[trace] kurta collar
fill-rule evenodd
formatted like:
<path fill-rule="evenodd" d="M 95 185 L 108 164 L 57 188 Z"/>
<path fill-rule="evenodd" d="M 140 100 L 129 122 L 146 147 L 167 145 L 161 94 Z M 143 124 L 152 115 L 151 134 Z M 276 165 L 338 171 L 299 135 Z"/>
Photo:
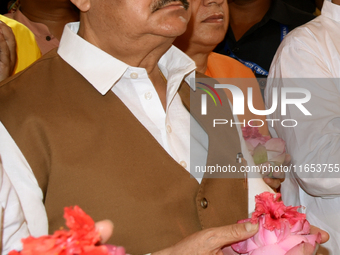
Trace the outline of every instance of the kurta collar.
<path fill-rule="evenodd" d="M 82 38 L 77 33 L 79 29 L 79 22 L 74 22 L 66 25 L 59 46 L 58 53 L 62 59 L 63 59 L 75 69 L 104 96 L 107 93 L 123 75 L 127 70 L 129 68 L 135 68 L 137 67 L 132 67 L 110 55 Z M 194 70 L 196 67 L 194 61 L 190 59 L 187 55 L 174 46 L 171 46 L 167 52 L 160 59 L 158 64 L 160 69 L 166 78 L 179 76 L 186 77 L 186 81 L 195 77 Z M 193 90 L 195 90 L 195 84 L 188 82 Z"/>
<path fill-rule="evenodd" d="M 326 0 L 325 2 L 324 0 L 323 6 L 321 12 L 322 16 L 324 16 L 333 20 L 337 22 L 340 22 L 340 5 L 335 4 L 330 1 L 332 0 Z"/>

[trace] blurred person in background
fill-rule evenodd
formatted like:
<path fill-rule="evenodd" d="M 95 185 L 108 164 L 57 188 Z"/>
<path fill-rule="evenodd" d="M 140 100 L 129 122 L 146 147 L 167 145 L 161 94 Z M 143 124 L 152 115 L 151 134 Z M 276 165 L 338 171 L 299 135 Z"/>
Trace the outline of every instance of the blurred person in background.
<path fill-rule="evenodd" d="M 8 3 L 6 1 L 2 1 L 1 3 L 0 1 L 0 14 L 2 15 L 7 13 L 8 12 L 8 8 L 7 7 Z"/>
<path fill-rule="evenodd" d="M 306 12 L 313 13 L 311 14 L 315 13 L 316 9 L 321 10 L 324 0 L 282 0 L 285 2 L 290 5 Z"/>
<path fill-rule="evenodd" d="M 186 32 L 182 35 L 176 38 L 173 44 L 186 53 L 189 57 L 195 61 L 197 68 L 196 70 L 212 78 L 256 78 L 250 68 L 246 67 L 236 60 L 230 57 L 217 53 L 213 52 L 214 48 L 222 41 L 228 28 L 229 20 L 229 14 L 228 5 L 226 0 L 194 0 L 192 3 L 192 15 L 187 28 Z M 254 106 L 257 109 L 264 109 L 264 104 L 260 90 L 254 79 L 249 85 L 253 88 Z M 238 116 L 240 121 L 261 118 L 261 116 L 256 116 L 249 111 L 248 107 L 245 107 L 245 116 Z M 264 135 L 270 135 L 266 124 L 259 130 Z M 242 84 L 245 86 L 239 86 L 245 96 L 247 94 L 247 88 L 249 84 Z M 232 96 L 229 90 L 225 90 L 230 101 L 233 102 Z"/>
<path fill-rule="evenodd" d="M 196 70 L 212 78 L 241 78 L 232 80 L 234 85 L 238 86 L 242 91 L 244 95 L 247 95 L 247 88 L 250 87 L 253 89 L 253 103 L 255 108 L 261 110 L 265 109 L 263 99 L 257 82 L 254 75 L 250 69 L 231 57 L 212 52 L 218 43 L 222 41 L 227 30 L 228 26 L 228 5 L 226 0 L 192 0 L 192 15 L 185 33 L 175 39 L 174 45 L 186 53 L 189 57 L 195 61 L 197 67 Z M 265 116 L 261 116 L 251 113 L 246 103 L 244 104 L 245 114 L 236 116 L 240 122 L 247 121 L 254 119 L 261 119 L 264 125 L 258 129 L 264 135 L 269 135 L 267 123 L 265 120 Z M 263 179 L 271 188 L 275 189 L 279 187 L 282 179 L 268 178 Z M 234 101 L 231 93 L 228 89 L 224 89 L 231 103 Z M 262 183 L 257 182 L 256 185 L 262 186 Z M 249 198 L 255 195 L 250 193 Z"/>
<path fill-rule="evenodd" d="M 49 51 L 59 46 L 59 43 L 65 24 L 71 22 L 79 21 L 79 10 L 72 4 L 70 0 L 17 0 L 9 2 L 9 13 L 5 15 L 20 22 L 30 29 L 34 34 L 42 54 L 43 55 Z"/>
<path fill-rule="evenodd" d="M 252 69 L 257 78 L 266 78 L 268 74 L 269 68 L 275 53 L 281 42 L 284 38 L 286 34 L 295 28 L 315 18 L 312 14 L 304 12 L 289 5 L 280 0 L 230 0 L 229 3 L 230 21 L 228 30 L 223 41 L 218 45 L 214 51 L 234 58 Z M 263 94 L 265 82 L 260 82 L 261 90 Z"/>
<path fill-rule="evenodd" d="M 17 1 L 2 2 L 1 9 L 1 13 L 5 13 L 5 5 L 8 5 L 10 12 L 1 17 L 0 21 L 12 28 L 13 33 L 6 28 L 4 34 L 0 38 L 1 55 L 0 74 L 0 81 L 24 69 L 36 60 L 42 55 L 59 46 L 59 41 L 64 27 L 67 23 L 79 20 L 79 10 L 68 0 L 51 1 L 41 0 L 15 0 Z M 14 33 L 15 38 L 8 38 Z M 11 42 L 16 41 L 16 46 Z M 4 24 L 0 28 L 4 30 Z M 15 53 L 18 55 L 16 58 Z"/>
<path fill-rule="evenodd" d="M 340 86 L 339 82 L 340 72 L 340 0 L 326 0 L 319 16 L 314 20 L 298 28 L 288 35 L 279 48 L 271 66 L 266 91 L 266 105 L 268 109 L 272 104 L 272 92 L 274 88 L 291 87 L 298 89 L 304 88 L 310 92 L 312 98 L 303 105 L 312 115 L 304 115 L 294 104 L 287 107 L 287 115 L 282 116 L 279 109 L 268 117 L 276 119 L 295 119 L 299 124 L 293 128 L 285 128 L 275 123 L 273 135 L 277 135 L 287 142 L 287 150 L 292 156 L 292 164 L 298 167 L 302 167 L 303 171 L 299 171 L 288 173 L 281 189 L 283 201 L 294 206 L 303 205 L 306 209 L 306 216 L 311 224 L 316 224 L 326 230 L 330 235 L 330 241 L 323 245 L 326 250 L 322 250 L 321 254 L 338 255 L 340 250 L 340 176 L 339 172 L 340 152 L 340 140 L 339 136 L 340 130 Z"/>
<path fill-rule="evenodd" d="M 228 28 L 229 20 L 229 14 L 228 5 L 226 0 L 194 0 L 192 3 L 192 16 L 189 22 L 188 27 L 185 33 L 175 39 L 174 45 L 186 53 L 189 57 L 195 61 L 197 68 L 196 70 L 212 78 L 255 78 L 250 68 L 246 67 L 236 60 L 228 56 L 213 52 L 214 48 L 222 41 Z M 257 109 L 264 109 L 264 103 L 258 86 L 255 79 L 252 84 L 254 97 L 254 107 Z M 238 116 L 240 121 L 254 119 L 260 116 L 255 116 L 249 111 L 248 107 L 245 107 L 245 116 Z M 259 129 L 264 136 L 269 134 L 267 126 L 265 125 Z M 247 93 L 247 84 L 242 84 L 245 86 L 239 86 L 245 96 Z M 230 101 L 233 101 L 232 96 L 229 90 L 225 90 Z"/>
<path fill-rule="evenodd" d="M 12 19 L 6 17 L 0 14 L 0 81 L 1 81 L 14 74 L 22 70 L 31 64 L 41 56 L 41 54 L 33 34 L 30 30 L 20 23 Z"/>

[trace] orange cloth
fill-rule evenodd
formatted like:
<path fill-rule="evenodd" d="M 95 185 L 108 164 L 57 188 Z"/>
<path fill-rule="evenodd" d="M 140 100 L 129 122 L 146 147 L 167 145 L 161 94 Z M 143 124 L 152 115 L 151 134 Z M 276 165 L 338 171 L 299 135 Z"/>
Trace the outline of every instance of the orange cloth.
<path fill-rule="evenodd" d="M 264 122 L 263 126 L 258 129 L 264 135 L 269 135 L 268 127 L 268 123 L 266 121 L 266 116 L 263 116 L 252 114 L 248 108 L 247 101 L 247 88 L 252 86 L 253 92 L 253 105 L 255 109 L 260 110 L 264 110 L 265 108 L 263 100 L 259 86 L 255 77 L 252 71 L 248 68 L 236 60 L 230 57 L 223 55 L 217 53 L 211 52 L 208 58 L 207 69 L 205 75 L 209 76 L 218 80 L 218 78 L 249 78 L 247 79 L 233 79 L 233 84 L 241 89 L 245 98 L 244 115 L 237 115 L 240 122 L 246 121 L 246 124 L 249 120 L 256 119 L 260 119 Z M 224 89 L 231 103 L 233 103 L 232 93 L 227 89 Z M 252 123 L 254 125 L 261 125 L 260 121 Z"/>

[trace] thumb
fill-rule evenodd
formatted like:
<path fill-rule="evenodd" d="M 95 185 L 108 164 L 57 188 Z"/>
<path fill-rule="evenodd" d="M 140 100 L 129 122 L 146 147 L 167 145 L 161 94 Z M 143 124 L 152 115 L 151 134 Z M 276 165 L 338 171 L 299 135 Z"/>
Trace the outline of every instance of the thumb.
<path fill-rule="evenodd" d="M 96 230 L 100 233 L 101 241 L 103 243 L 107 242 L 108 240 L 111 236 L 113 232 L 114 227 L 113 223 L 109 220 L 104 220 L 95 223 Z"/>
<path fill-rule="evenodd" d="M 224 241 L 224 245 L 230 245 L 247 239 L 251 237 L 257 233 L 258 231 L 258 224 L 252 224 L 249 222 L 245 222 L 247 223 L 240 223 L 223 227 L 223 233 L 221 237 Z"/>
<path fill-rule="evenodd" d="M 310 227 L 310 234 L 316 234 L 320 233 L 321 237 L 321 243 L 324 243 L 328 241 L 330 237 L 328 233 L 325 231 L 312 225 Z"/>

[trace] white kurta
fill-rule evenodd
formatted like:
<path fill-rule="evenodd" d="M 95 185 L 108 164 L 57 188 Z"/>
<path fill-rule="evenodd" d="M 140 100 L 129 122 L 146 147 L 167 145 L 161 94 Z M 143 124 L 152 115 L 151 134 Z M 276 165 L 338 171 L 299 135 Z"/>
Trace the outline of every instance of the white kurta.
<path fill-rule="evenodd" d="M 334 174 L 340 163 L 340 25 L 340 6 L 325 0 L 322 11 L 322 15 L 289 33 L 280 46 L 273 61 L 268 79 L 277 78 L 281 81 L 269 79 L 265 93 L 267 109 L 272 105 L 271 95 L 274 84 L 279 87 L 288 87 L 305 88 L 311 92 L 311 100 L 304 105 L 313 116 L 305 116 L 296 106 L 288 106 L 287 115 L 282 117 L 279 110 L 268 117 L 279 119 L 294 119 L 298 121 L 298 125 L 294 128 L 286 128 L 278 124 L 274 126 L 276 134 L 286 141 L 288 153 L 292 155 L 292 164 L 297 166 L 298 171 L 300 165 L 310 167 L 314 164 L 325 164 L 320 173 L 312 172 L 303 175 L 298 172 L 288 174 L 286 179 L 282 186 L 282 194 L 284 202 L 288 204 L 305 206 L 307 217 L 311 224 L 319 227 L 329 232 L 331 238 L 324 246 L 329 250 L 329 254 L 338 255 L 340 250 L 340 173 Z"/>
<path fill-rule="evenodd" d="M 101 50 L 78 36 L 79 23 L 70 23 L 65 27 L 58 51 L 59 55 L 93 85 L 98 92 L 103 95 L 112 90 L 169 154 L 176 161 L 188 171 L 190 170 L 190 162 L 193 162 L 190 153 L 190 146 L 195 146 L 198 152 L 196 165 L 205 165 L 208 151 L 208 136 L 201 127 L 193 128 L 197 133 L 191 132 L 190 125 L 196 124 L 194 120 L 190 119 L 190 114 L 183 105 L 178 93 L 179 86 L 184 78 L 194 77 L 195 62 L 173 45 L 163 56 L 157 64 L 167 80 L 166 111 L 164 110 L 157 93 L 145 69 L 129 66 Z M 22 207 L 12 208 L 5 203 L 3 204 L 5 216 L 10 214 L 14 219 L 12 228 L 3 228 L 3 241 L 15 234 L 15 244 L 7 242 L 2 244 L 9 249 L 20 249 L 20 238 L 28 236 L 28 232 L 34 236 L 46 235 L 48 230 L 47 217 L 43 203 L 43 195 L 31 168 L 23 155 L 5 128 L 0 121 L 0 154 L 3 159 L 4 170 L 6 171 L 11 182 L 8 187 L 15 190 L 18 196 L 12 197 L 11 204 L 21 204 Z M 253 212 L 255 204 L 254 196 L 265 191 L 272 191 L 261 178 L 253 178 L 248 182 L 249 188 L 249 210 Z M 243 155 L 249 164 L 254 164 L 245 144 L 240 127 L 238 129 Z M 199 176 L 196 181 L 201 182 Z M 26 225 L 27 221 L 28 231 Z"/>

